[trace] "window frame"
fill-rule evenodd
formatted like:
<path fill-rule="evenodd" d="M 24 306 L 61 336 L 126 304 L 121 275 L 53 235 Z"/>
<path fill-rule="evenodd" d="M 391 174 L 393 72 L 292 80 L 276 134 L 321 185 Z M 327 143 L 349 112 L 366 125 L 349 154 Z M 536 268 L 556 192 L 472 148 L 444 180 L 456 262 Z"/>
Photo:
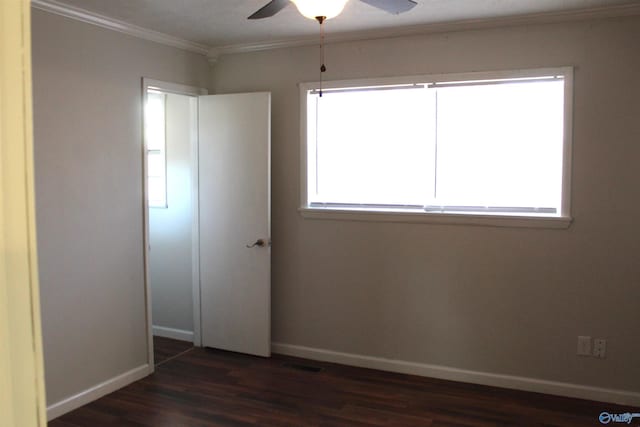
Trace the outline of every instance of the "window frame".
<path fill-rule="evenodd" d="M 150 93 L 158 94 L 162 96 L 163 100 L 163 127 L 164 125 L 162 147 L 153 149 L 148 147 L 148 139 L 146 126 L 148 125 L 146 115 L 145 117 L 144 142 L 146 167 L 146 180 L 147 190 L 146 194 L 148 207 L 154 209 L 168 209 L 168 186 L 167 177 L 168 169 L 167 158 L 167 125 L 166 118 L 167 114 L 166 110 L 167 106 L 167 93 L 151 88 L 147 88 L 145 96 L 145 116 L 147 113 L 148 97 Z M 151 199 L 149 188 L 150 178 L 161 178 L 163 183 L 162 191 L 163 199 Z M 163 165 L 163 175 L 149 175 L 150 154 L 156 154 L 161 156 L 161 162 Z"/>
<path fill-rule="evenodd" d="M 399 86 L 403 85 L 447 83 L 466 81 L 478 81 L 510 79 L 522 79 L 549 76 L 562 76 L 564 80 L 564 126 L 562 164 L 562 196 L 559 216 L 544 216 L 520 214 L 516 215 L 497 214 L 436 212 L 398 209 L 366 209 L 354 207 L 311 207 L 308 196 L 308 163 L 309 159 L 307 135 L 307 92 L 320 89 L 320 82 L 299 83 L 300 109 L 300 205 L 298 210 L 303 217 L 314 219 L 393 222 L 478 225 L 512 227 L 553 228 L 568 228 L 572 222 L 571 211 L 571 194 L 573 119 L 573 79 L 574 69 L 570 66 L 562 67 L 492 71 L 421 75 L 329 81 L 322 82 L 322 90 L 379 86 Z"/>

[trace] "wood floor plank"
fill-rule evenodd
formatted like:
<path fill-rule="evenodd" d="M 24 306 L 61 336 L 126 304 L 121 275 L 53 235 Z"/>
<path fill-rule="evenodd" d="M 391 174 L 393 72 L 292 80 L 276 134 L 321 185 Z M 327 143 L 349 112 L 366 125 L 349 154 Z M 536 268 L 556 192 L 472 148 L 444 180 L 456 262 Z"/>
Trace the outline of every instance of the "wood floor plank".
<path fill-rule="evenodd" d="M 276 355 L 268 359 L 209 349 L 195 348 L 159 365 L 153 375 L 50 422 L 51 427 L 96 427 L 111 426 L 134 427 L 209 427 L 220 426 L 301 427 L 477 427 L 522 426 L 571 427 L 599 426 L 598 416 L 602 410 L 615 413 L 640 412 L 640 409 L 595 402 L 370 370 Z M 176 343 L 166 342 L 164 356 L 177 349 Z M 321 368 L 319 372 L 297 368 L 305 366 Z"/>
<path fill-rule="evenodd" d="M 154 348 L 154 361 L 156 365 L 160 364 L 169 359 L 178 355 L 187 350 L 193 348 L 193 344 L 190 342 L 183 341 L 157 336 L 153 336 Z"/>

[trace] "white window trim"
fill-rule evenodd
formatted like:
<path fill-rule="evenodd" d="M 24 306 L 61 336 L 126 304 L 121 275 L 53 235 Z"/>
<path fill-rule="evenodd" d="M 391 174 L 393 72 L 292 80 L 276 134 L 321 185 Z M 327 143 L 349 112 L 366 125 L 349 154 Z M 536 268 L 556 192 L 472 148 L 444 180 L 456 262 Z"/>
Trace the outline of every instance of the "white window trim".
<path fill-rule="evenodd" d="M 571 208 L 572 147 L 573 135 L 573 67 L 564 67 L 443 74 L 417 75 L 400 77 L 329 81 L 322 82 L 323 89 L 329 89 L 439 82 L 438 83 L 473 80 L 507 79 L 563 75 L 565 82 L 565 92 L 562 194 L 561 211 L 560 216 L 552 217 L 529 215 L 502 215 L 428 212 L 389 210 L 391 211 L 318 207 L 310 207 L 308 203 L 307 166 L 308 162 L 307 139 L 307 92 L 319 88 L 320 82 L 299 83 L 300 109 L 300 206 L 298 210 L 304 218 L 332 220 L 368 221 L 418 223 L 478 225 L 505 227 L 522 227 L 567 229 L 574 219 L 570 216 Z"/>

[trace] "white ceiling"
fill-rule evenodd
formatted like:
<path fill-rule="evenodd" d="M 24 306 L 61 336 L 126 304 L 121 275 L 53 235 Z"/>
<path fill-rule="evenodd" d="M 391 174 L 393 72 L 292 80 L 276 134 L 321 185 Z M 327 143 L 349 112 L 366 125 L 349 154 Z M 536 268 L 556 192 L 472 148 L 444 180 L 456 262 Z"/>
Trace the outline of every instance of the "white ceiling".
<path fill-rule="evenodd" d="M 318 31 L 317 23 L 302 17 L 291 4 L 274 17 L 261 20 L 246 20 L 247 16 L 266 4 L 269 0 L 60 0 L 59 2 L 142 27 L 194 42 L 214 47 L 222 47 L 255 43 L 269 43 L 316 35 Z M 632 4 L 638 4 L 640 0 L 416 0 L 419 4 L 411 11 L 401 15 L 390 15 L 356 0 L 349 0 L 343 14 L 327 22 L 326 31 L 333 34 L 385 29 L 389 30 L 409 26 L 458 21 L 585 9 Z"/>

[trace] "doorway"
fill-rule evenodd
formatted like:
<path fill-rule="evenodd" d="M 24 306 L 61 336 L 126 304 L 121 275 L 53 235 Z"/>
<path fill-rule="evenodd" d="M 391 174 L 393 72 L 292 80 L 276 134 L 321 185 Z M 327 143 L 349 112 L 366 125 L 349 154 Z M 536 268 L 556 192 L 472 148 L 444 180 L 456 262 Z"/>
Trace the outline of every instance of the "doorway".
<path fill-rule="evenodd" d="M 270 256 L 270 201 L 271 93 L 265 92 L 217 95 L 206 95 L 206 91 L 198 88 L 143 79 L 145 118 L 144 154 L 145 210 L 145 255 L 149 364 L 154 367 L 154 337 L 182 341 L 190 344 L 268 357 L 270 353 L 271 295 Z"/>
<path fill-rule="evenodd" d="M 147 303 L 147 316 L 149 324 L 149 362 L 157 364 L 169 360 L 195 345 L 200 346 L 200 308 L 198 222 L 198 103 L 197 96 L 208 93 L 203 89 L 147 79 L 143 79 L 144 114 L 145 212 Z"/>

